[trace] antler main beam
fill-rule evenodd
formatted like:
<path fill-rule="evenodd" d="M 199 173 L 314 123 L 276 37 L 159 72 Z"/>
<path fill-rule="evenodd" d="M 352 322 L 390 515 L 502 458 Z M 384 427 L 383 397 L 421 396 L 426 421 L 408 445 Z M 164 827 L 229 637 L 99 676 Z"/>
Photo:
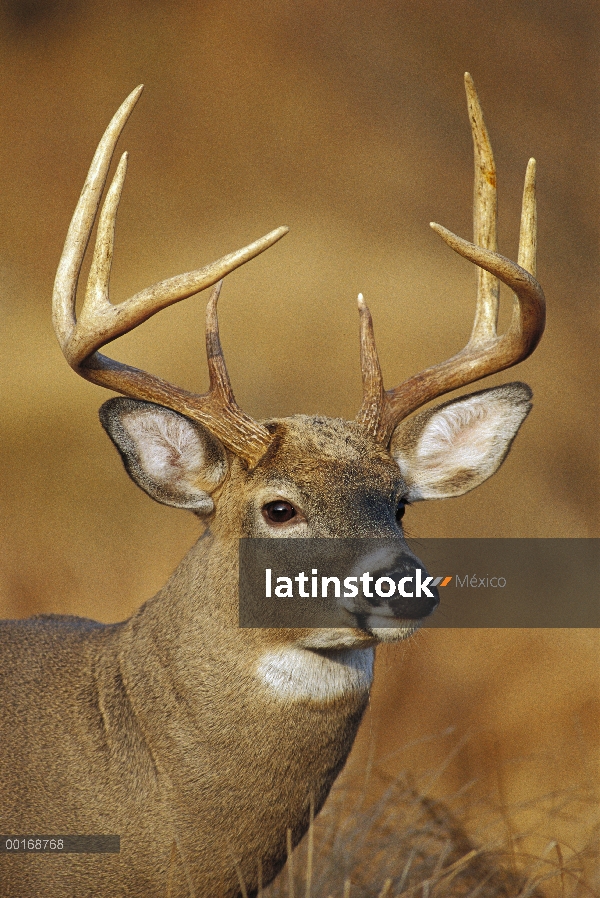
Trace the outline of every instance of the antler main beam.
<path fill-rule="evenodd" d="M 374 339 L 371 317 L 361 295 L 358 302 L 361 326 L 361 364 L 363 375 L 363 404 L 356 419 L 379 441 L 387 445 L 395 427 L 399 422 L 432 399 L 519 363 L 531 354 L 540 340 L 545 324 L 545 301 L 542 289 L 535 278 L 536 240 L 535 159 L 530 159 L 526 173 L 521 220 L 518 265 L 497 252 L 496 225 L 496 171 L 491 146 L 472 77 L 466 72 L 465 82 L 473 139 L 475 163 L 474 199 L 474 243 L 469 243 L 435 222 L 430 225 L 453 250 L 479 266 L 475 318 L 470 340 L 464 349 L 449 360 L 424 370 L 393 389 L 385 391 Z M 515 293 L 515 301 L 511 322 L 505 334 L 497 335 L 499 280 Z"/>
<path fill-rule="evenodd" d="M 88 380 L 126 395 L 164 405 L 206 425 L 229 449 L 252 465 L 263 455 L 271 441 L 269 432 L 240 409 L 235 402 L 220 345 L 217 315 L 217 302 L 223 277 L 274 244 L 287 233 L 288 228 L 280 227 L 245 247 L 201 268 L 154 284 L 118 305 L 113 305 L 109 298 L 109 284 L 113 253 L 116 216 L 127 169 L 127 153 L 122 156 L 102 208 L 85 298 L 78 319 L 76 313 L 77 287 L 83 260 L 97 214 L 116 143 L 143 89 L 140 85 L 128 97 L 112 119 L 97 149 L 69 228 L 55 283 L 53 298 L 53 321 L 56 334 L 66 359 L 74 370 Z M 209 393 L 198 395 L 181 389 L 147 373 L 115 361 L 97 352 L 101 347 L 134 328 L 161 310 L 217 283 L 207 309 L 206 339 L 210 378 Z"/>

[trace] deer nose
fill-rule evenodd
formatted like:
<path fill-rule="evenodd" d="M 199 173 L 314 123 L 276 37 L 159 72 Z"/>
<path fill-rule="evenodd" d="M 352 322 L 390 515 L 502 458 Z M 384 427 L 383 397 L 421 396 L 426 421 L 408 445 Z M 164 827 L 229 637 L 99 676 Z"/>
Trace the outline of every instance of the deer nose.
<path fill-rule="evenodd" d="M 395 618 L 399 618 L 411 620 L 418 620 L 427 617 L 438 607 L 440 599 L 437 588 L 430 586 L 429 590 L 432 595 L 408 596 L 393 600 L 388 604 Z"/>
<path fill-rule="evenodd" d="M 396 619 L 418 620 L 429 616 L 437 607 L 440 601 L 438 590 L 433 584 L 433 579 L 418 559 L 402 557 L 391 569 L 387 567 L 372 572 L 373 588 L 371 598 L 365 595 L 365 599 L 377 614 Z"/>
<path fill-rule="evenodd" d="M 373 571 L 374 587 L 374 596 L 368 601 L 390 609 L 394 618 L 405 618 L 409 620 L 419 620 L 432 614 L 440 603 L 440 597 L 436 587 L 432 583 L 433 579 L 419 562 L 415 563 L 408 561 L 391 571 Z M 395 584 L 394 593 L 388 597 L 380 593 L 391 592 L 391 585 L 388 580 Z M 379 580 L 383 580 L 378 591 L 377 586 Z"/>

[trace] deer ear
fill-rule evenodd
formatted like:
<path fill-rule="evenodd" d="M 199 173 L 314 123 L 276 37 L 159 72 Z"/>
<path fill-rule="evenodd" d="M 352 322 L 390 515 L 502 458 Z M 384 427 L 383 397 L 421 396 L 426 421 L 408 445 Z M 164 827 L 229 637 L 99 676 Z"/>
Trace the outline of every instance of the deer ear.
<path fill-rule="evenodd" d="M 101 423 L 120 453 L 126 469 L 130 476 L 150 497 L 163 504 L 192 510 L 200 514 L 210 513 L 215 506 L 210 494 L 222 483 L 227 471 L 227 460 L 224 448 L 206 428 L 176 412 L 152 403 L 118 397 L 105 402 L 100 409 Z"/>
<path fill-rule="evenodd" d="M 506 456 L 522 422 L 530 411 L 532 392 L 526 384 L 515 382 L 499 387 L 477 392 L 426 410 L 398 425 L 392 436 L 390 450 L 409 488 L 408 501 L 459 496 L 475 488 L 497 471 Z"/>

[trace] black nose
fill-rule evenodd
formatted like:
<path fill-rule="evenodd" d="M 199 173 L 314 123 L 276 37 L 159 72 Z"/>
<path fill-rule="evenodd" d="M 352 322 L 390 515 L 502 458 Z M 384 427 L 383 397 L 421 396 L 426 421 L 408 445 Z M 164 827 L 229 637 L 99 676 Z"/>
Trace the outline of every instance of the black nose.
<path fill-rule="evenodd" d="M 439 595 L 436 587 L 429 586 L 429 590 L 432 596 L 422 595 L 418 598 L 415 594 L 411 597 L 400 597 L 389 602 L 389 606 L 394 613 L 394 617 L 412 620 L 416 620 L 424 618 L 428 616 L 436 609 L 439 604 Z"/>
<path fill-rule="evenodd" d="M 415 558 L 403 558 L 392 568 L 373 572 L 374 588 L 372 597 L 366 600 L 373 606 L 384 606 L 392 611 L 395 618 L 401 618 L 411 620 L 418 620 L 428 616 L 436 609 L 440 602 L 438 590 L 433 584 L 433 578 L 427 572 L 423 565 Z M 378 594 L 377 585 L 380 578 L 385 578 Z M 395 589 L 391 595 L 391 581 L 395 584 Z"/>

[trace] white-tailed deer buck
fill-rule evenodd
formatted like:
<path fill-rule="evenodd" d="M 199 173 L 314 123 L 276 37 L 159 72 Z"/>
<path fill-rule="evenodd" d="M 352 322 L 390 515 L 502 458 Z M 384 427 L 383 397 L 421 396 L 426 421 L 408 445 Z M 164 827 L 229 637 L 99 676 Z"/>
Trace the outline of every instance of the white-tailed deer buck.
<path fill-rule="evenodd" d="M 527 168 L 518 265 L 497 253 L 495 170 L 490 144 L 472 81 L 467 75 L 467 93 L 475 150 L 474 243 L 469 243 L 436 224 L 431 226 L 452 248 L 479 267 L 475 320 L 469 344 L 453 358 L 427 369 L 391 390 L 384 390 L 369 311 L 359 296 L 363 405 L 354 421 L 304 416 L 256 422 L 235 403 L 219 341 L 216 307 L 223 276 L 280 240 L 284 227 L 208 266 L 149 287 L 117 306 L 108 297 L 116 213 L 126 171 L 126 154 L 121 158 L 101 212 L 85 300 L 78 319 L 75 310 L 78 279 L 117 139 L 140 94 L 137 88 L 116 113 L 99 145 L 68 232 L 54 290 L 54 326 L 65 357 L 78 375 L 126 396 L 103 404 L 100 418 L 135 482 L 158 502 L 191 510 L 209 525 L 162 590 L 127 621 L 108 625 L 64 615 L 1 622 L 0 834 L 119 834 L 121 853 L 48 855 L 0 853 L 0 895 L 18 898 L 80 896 L 234 896 L 270 881 L 285 862 L 288 827 L 295 845 L 308 828 L 310 801 L 319 810 L 349 753 L 368 699 L 376 643 L 404 640 L 434 608 L 437 599 L 398 607 L 384 599 L 344 629 L 243 629 L 238 627 L 238 541 L 250 537 L 382 537 L 397 540 L 399 556 L 407 552 L 400 523 L 407 502 L 462 495 L 497 471 L 530 407 L 531 389 L 514 382 L 465 396 L 412 415 L 430 400 L 522 361 L 535 349 L 544 328 L 544 297 L 535 275 L 534 161 Z M 98 350 L 163 308 L 213 285 L 205 323 L 210 390 L 198 396 L 104 356 Z M 505 334 L 496 335 L 500 279 L 515 293 L 513 318 Z"/>

